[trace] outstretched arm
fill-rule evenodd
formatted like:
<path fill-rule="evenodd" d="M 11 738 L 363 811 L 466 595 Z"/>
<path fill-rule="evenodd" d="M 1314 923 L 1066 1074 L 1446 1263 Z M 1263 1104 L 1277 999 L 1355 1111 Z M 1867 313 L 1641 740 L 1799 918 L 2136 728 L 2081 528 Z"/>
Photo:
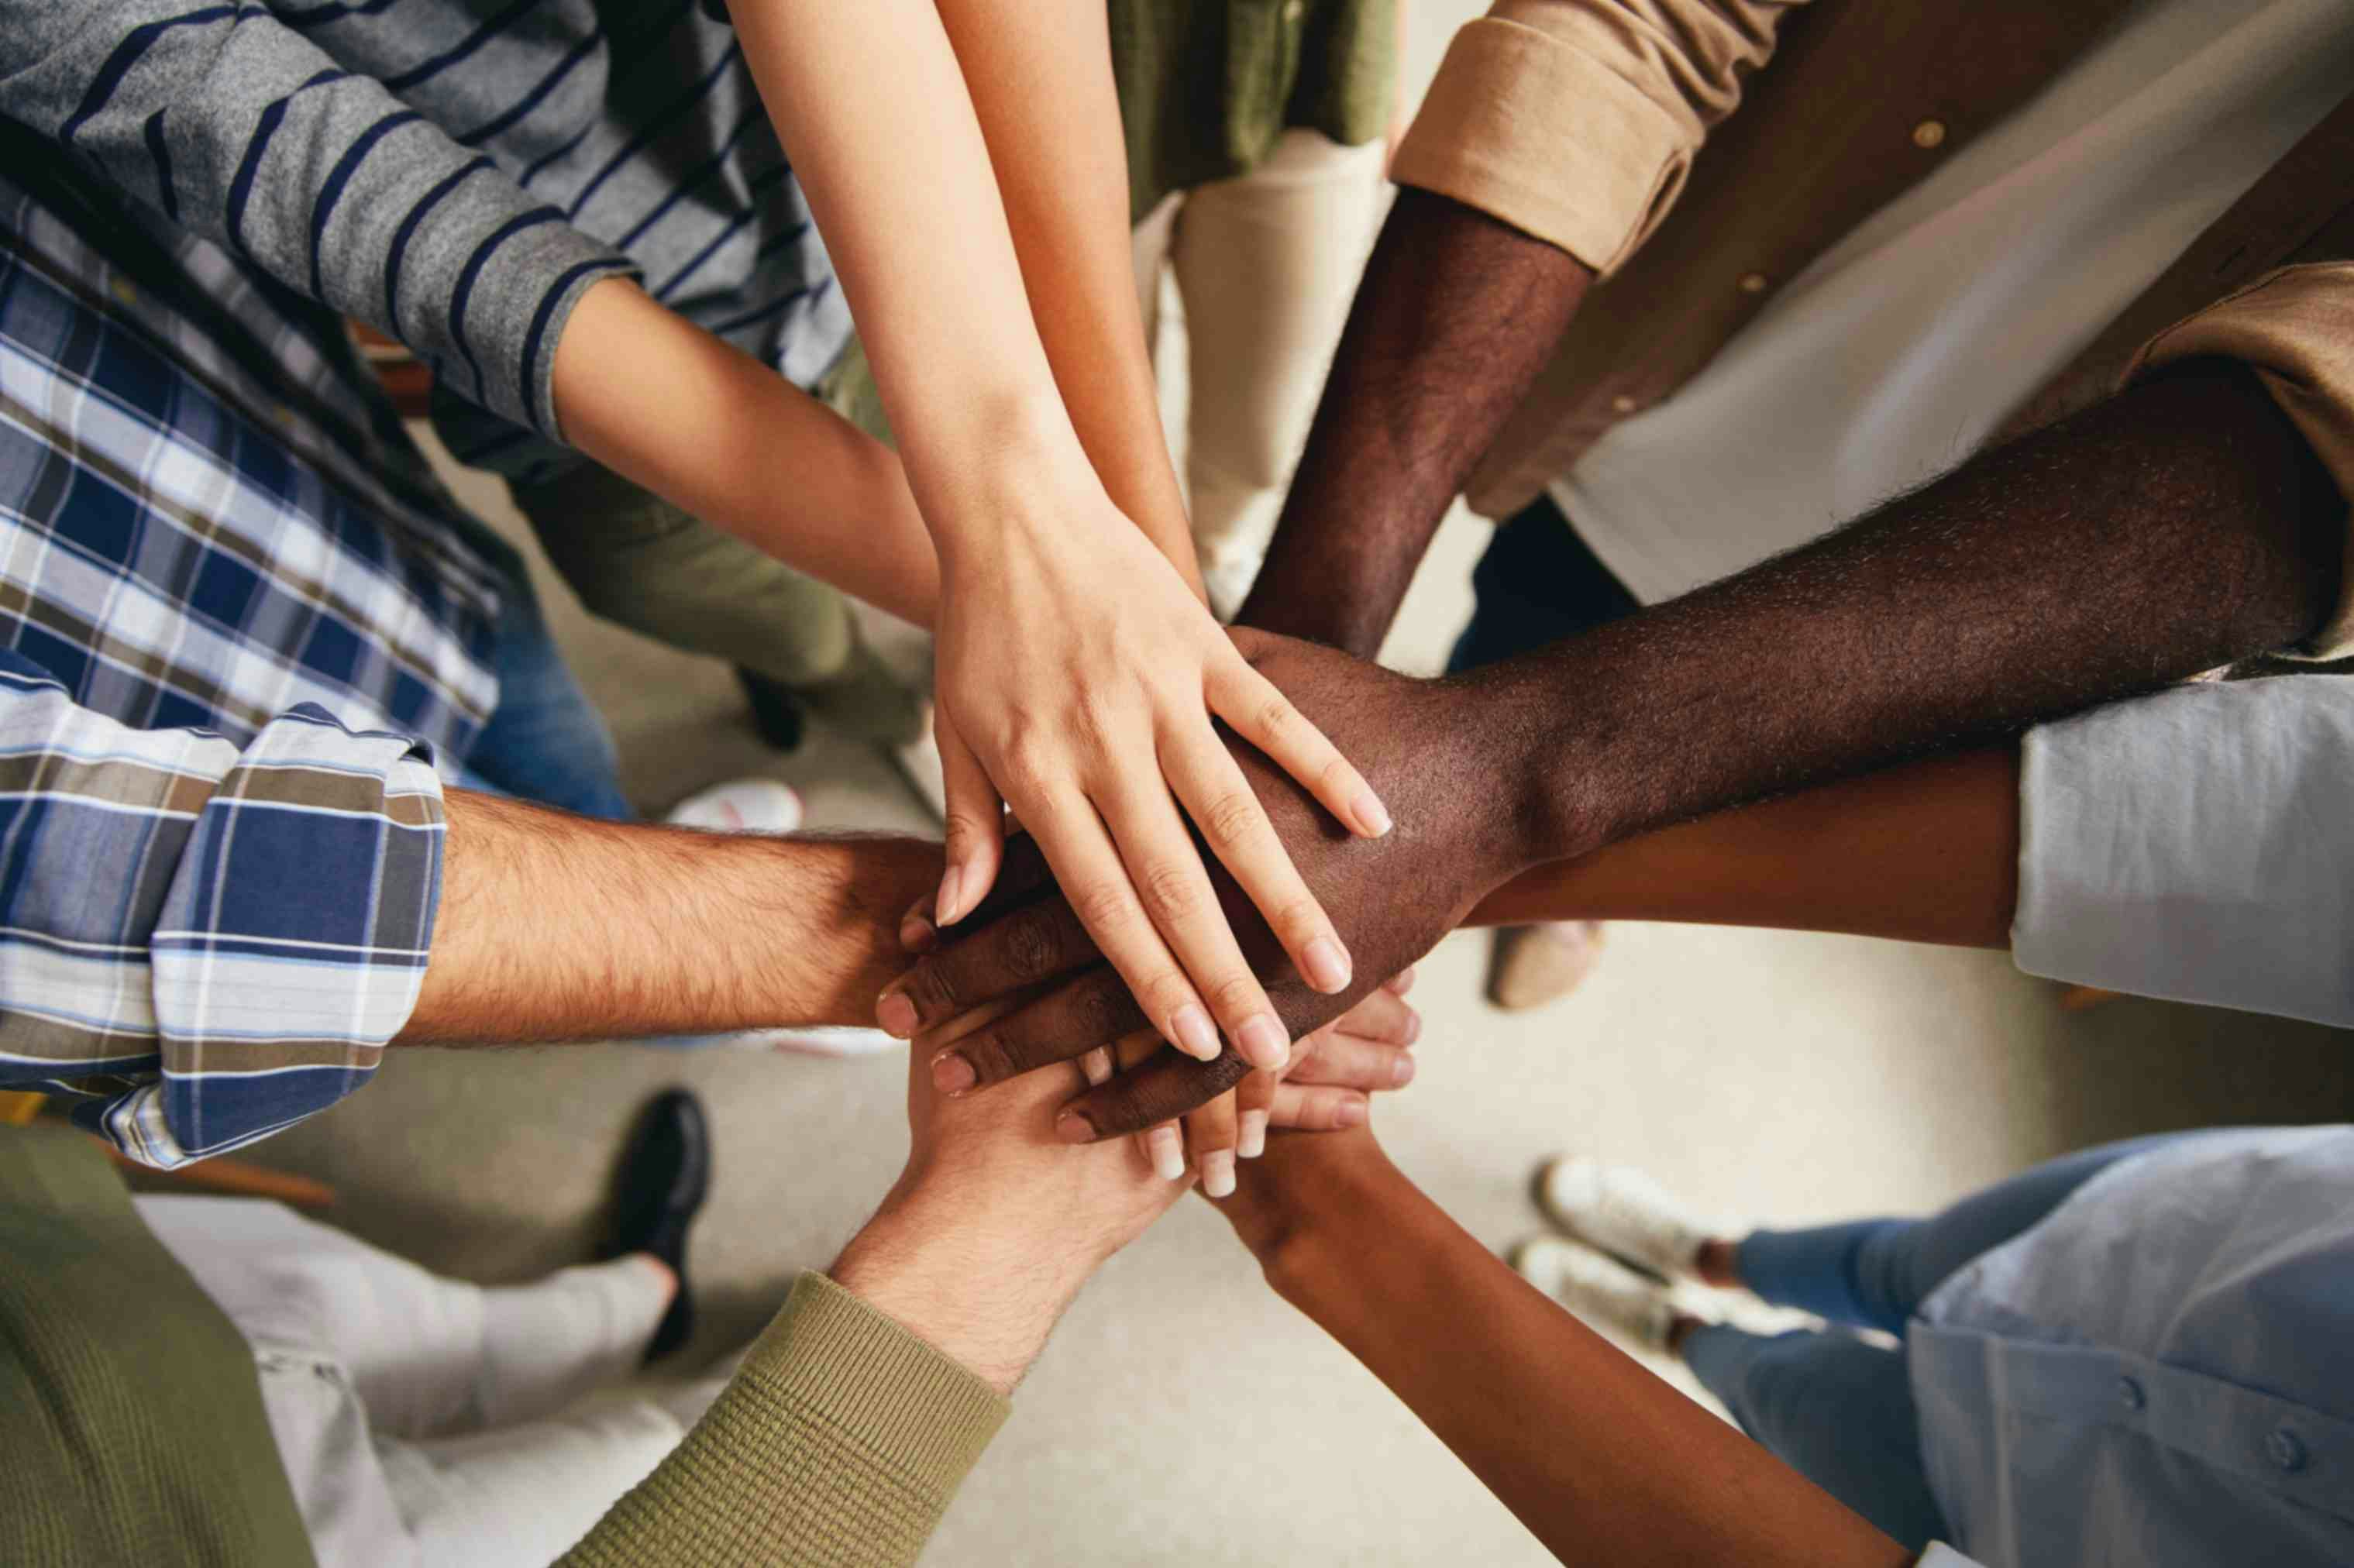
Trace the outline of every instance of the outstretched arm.
<path fill-rule="evenodd" d="M 1905 1551 L 1747 1438 L 1612 1347 L 1518 1277 L 1418 1191 L 1363 1129 L 1318 1138 L 1279 1137 L 1221 1207 L 1262 1265 L 1269 1283 L 1386 1383 L 1562 1563 L 1619 1565 L 1718 1563 L 1893 1568 L 1911 1561 Z"/>
<path fill-rule="evenodd" d="M 1376 653 L 1439 523 L 1497 430 L 1519 403 L 1571 320 L 1596 274 L 1570 253 L 1449 197 L 1409 187 L 1401 190 L 1368 265 L 1266 561 L 1237 620 L 1238 624 L 1324 642 L 1370 659 Z"/>

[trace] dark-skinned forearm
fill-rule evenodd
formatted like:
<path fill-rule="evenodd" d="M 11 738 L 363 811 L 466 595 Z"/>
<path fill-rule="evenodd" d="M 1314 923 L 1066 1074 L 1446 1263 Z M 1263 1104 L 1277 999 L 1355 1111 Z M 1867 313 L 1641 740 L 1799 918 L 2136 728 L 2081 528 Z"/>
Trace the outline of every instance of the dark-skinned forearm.
<path fill-rule="evenodd" d="M 1861 771 L 1920 750 L 1988 737 L 2296 642 L 2315 631 L 2338 597 L 2345 503 L 2293 426 L 2243 369 L 2212 366 L 2145 384 L 2068 422 L 1986 455 L 1842 531 L 1712 587 L 1464 680 L 1502 775 L 1518 782 L 1520 827 L 1536 861 L 1564 858 L 1653 827 L 1796 786 Z"/>
<path fill-rule="evenodd" d="M 1409 187 L 1401 191 L 1365 272 L 1263 571 L 1237 619 L 1240 623 L 1331 644 L 1369 658 L 1376 652 L 1439 522 L 1493 436 L 1522 398 L 1573 315 L 1594 275 L 1568 253 L 1449 198 Z"/>
<path fill-rule="evenodd" d="M 1751 1441 L 1609 1345 L 1521 1279 L 1369 1146 L 1346 1160 L 1287 1161 L 1279 1146 L 1246 1180 L 1274 1182 L 1282 1240 L 1260 1250 L 1270 1283 L 1387 1384 L 1561 1562 L 1623 1565 L 1700 1563 L 1893 1566 L 1909 1561 L 1902 1549 Z"/>
<path fill-rule="evenodd" d="M 1466 924 L 1498 925 L 1578 918 L 1666 921 L 1843 933 L 1922 942 L 1997 948 L 2008 946 L 2019 887 L 2020 808 L 2018 748 L 2008 744 L 1906 763 L 1642 833 L 1576 859 L 1545 864 L 1523 874 L 1481 903 Z"/>
<path fill-rule="evenodd" d="M 449 825 L 431 955 L 416 1008 L 399 1044 L 507 1043 L 716 1032 L 763 1026 L 870 1023 L 875 993 L 907 964 L 896 932 L 903 912 L 938 878 L 938 845 L 903 838 L 765 838 L 596 821 L 494 797 L 451 789 L 445 797 Z"/>

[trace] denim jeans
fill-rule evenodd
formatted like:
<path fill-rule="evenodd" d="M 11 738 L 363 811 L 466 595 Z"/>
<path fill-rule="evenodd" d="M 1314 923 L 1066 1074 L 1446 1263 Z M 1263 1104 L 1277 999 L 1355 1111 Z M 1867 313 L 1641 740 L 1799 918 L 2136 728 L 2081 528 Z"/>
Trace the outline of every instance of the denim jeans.
<path fill-rule="evenodd" d="M 603 719 L 575 678 L 548 630 L 522 563 L 516 558 L 499 621 L 493 660 L 502 685 L 499 704 L 462 764 L 461 782 L 466 787 L 499 793 L 595 818 L 625 821 L 637 815 L 621 789 L 616 747 Z"/>
<path fill-rule="evenodd" d="M 1548 495 L 1543 494 L 1499 526 L 1473 575 L 1476 611 L 1452 652 L 1447 673 L 1459 673 L 1569 639 L 1639 609 L 1632 595 L 1591 550 Z"/>
<path fill-rule="evenodd" d="M 1681 1352 L 1695 1374 L 1759 1443 L 1910 1550 L 1919 1552 L 1946 1528 L 1923 1467 L 1916 1414 L 1904 1353 L 1839 1330 L 1764 1336 L 1714 1324 L 1691 1332 Z M 1836 1324 L 1902 1334 L 1923 1301 L 1950 1275 L 2038 1224 L 2089 1180 L 2119 1160 L 2184 1135 L 2161 1135 L 2105 1145 L 2052 1160 L 1969 1196 L 1928 1219 L 1879 1218 L 1797 1230 L 1755 1232 L 1738 1248 L 1737 1271 L 1744 1286 L 1766 1301 L 1812 1311 Z"/>

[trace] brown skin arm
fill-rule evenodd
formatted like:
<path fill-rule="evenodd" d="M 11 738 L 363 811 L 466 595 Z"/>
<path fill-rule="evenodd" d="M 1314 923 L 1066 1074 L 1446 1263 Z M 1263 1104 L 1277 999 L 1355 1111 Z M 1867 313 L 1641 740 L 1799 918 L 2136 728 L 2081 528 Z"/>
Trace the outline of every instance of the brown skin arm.
<path fill-rule="evenodd" d="M 2296 429 L 2243 366 L 2206 363 L 2142 385 L 2066 422 L 1982 456 L 1848 527 L 1732 578 L 1537 652 L 1443 683 L 1414 682 L 1304 643 L 1240 637 L 1264 672 L 1360 767 L 1396 815 L 1397 831 L 1379 842 L 1346 841 L 1292 783 L 1246 754 L 1236 755 L 1310 886 L 1331 915 L 1363 978 L 1403 969 L 1494 891 L 1534 870 L 1704 813 L 2017 729 L 2306 639 L 2337 601 L 2346 503 Z M 973 1063 L 982 1081 L 1076 1053 L 1139 1026 L 1103 972 L 1085 975 L 991 1027 Z M 1152 1064 L 1083 1097 L 1067 1118 L 1073 1137 L 1129 1132 L 1191 1108 L 1241 1075 L 1237 1062 Z M 928 957 L 906 983 L 924 1027 L 964 1007 L 1093 962 L 1082 946 L 1031 939 L 1003 944 L 992 980 L 986 937 L 952 983 L 940 984 L 948 955 Z M 1358 995 L 1318 996 L 1282 971 L 1255 918 L 1218 879 L 1235 928 L 1294 1036 L 1327 1022 Z"/>
<path fill-rule="evenodd" d="M 599 1039 L 796 1024 L 859 1024 L 871 1021 L 874 993 L 906 965 L 896 933 L 901 913 L 938 878 L 938 845 L 904 838 L 767 838 L 598 821 L 454 788 L 445 793 L 448 830 L 431 956 L 416 1008 L 398 1044 L 454 1044 Z"/>
<path fill-rule="evenodd" d="M 1236 623 L 1334 645 L 1370 659 L 1376 652 L 1441 519 L 1496 432 L 1520 401 L 1574 315 L 1595 275 L 1568 253 L 1453 199 L 1407 186 L 1401 190 L 1365 271 L 1264 567 Z"/>
<path fill-rule="evenodd" d="M 2017 900 L 2020 839 L 2017 747 L 2007 745 L 1899 766 L 1673 825 L 1525 873 L 1485 899 L 1465 923 L 1484 926 L 1576 918 L 1647 920 L 1820 931 L 1960 946 L 2006 948 Z"/>
<path fill-rule="evenodd" d="M 1561 1562 L 1639 1568 L 1641 1564 L 1741 1563 L 1752 1568 L 1898 1568 L 1911 1554 L 1750 1440 L 1594 1334 L 1460 1229 L 1387 1160 L 1367 1129 L 1312 1138 L 1280 1136 L 1246 1173 L 1236 1195 L 1220 1204 L 1278 1293 L 1320 1326 L 1395 1393 Z"/>

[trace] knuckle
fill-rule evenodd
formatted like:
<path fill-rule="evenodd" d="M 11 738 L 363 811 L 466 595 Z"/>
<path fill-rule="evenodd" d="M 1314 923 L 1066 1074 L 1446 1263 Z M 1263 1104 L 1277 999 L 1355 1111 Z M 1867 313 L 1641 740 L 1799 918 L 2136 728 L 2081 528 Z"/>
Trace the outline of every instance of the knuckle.
<path fill-rule="evenodd" d="M 1200 911 L 1206 890 L 1197 868 L 1174 863 L 1163 863 L 1149 866 L 1138 885 L 1149 910 L 1160 923 L 1186 921 Z"/>
<path fill-rule="evenodd" d="M 909 977 L 907 991 L 916 1003 L 920 1016 L 930 1020 L 959 1009 L 959 987 L 944 964 L 928 961 L 918 965 Z"/>
<path fill-rule="evenodd" d="M 1254 837 L 1262 817 L 1257 799 L 1246 791 L 1234 791 L 1220 795 L 1201 815 L 1200 826 L 1214 848 L 1230 851 Z"/>
<path fill-rule="evenodd" d="M 1099 881 L 1086 885 L 1069 895 L 1067 900 L 1077 917 L 1091 931 L 1121 928 L 1129 921 L 1133 908 L 1131 889 L 1123 882 Z"/>
<path fill-rule="evenodd" d="M 1246 974 L 1236 974 L 1214 981 L 1207 988 L 1207 997 L 1214 1013 L 1222 1018 L 1236 1018 L 1247 1015 L 1264 1006 L 1262 989 L 1255 979 Z"/>
<path fill-rule="evenodd" d="M 1269 917 L 1270 927 L 1284 936 L 1288 942 L 1302 943 L 1323 932 L 1324 921 L 1320 907 L 1312 897 L 1295 897 L 1281 904 Z"/>
<path fill-rule="evenodd" d="M 1135 1003 L 1117 977 L 1104 977 L 1076 991 L 1072 1000 L 1072 1019 L 1081 1033 L 1080 1044 L 1091 1045 L 1113 1041 L 1129 1032 L 1135 1022 Z M 1165 984 L 1165 980 L 1152 983 Z"/>
<path fill-rule="evenodd" d="M 1278 694 L 1261 699 L 1257 711 L 1258 730 L 1271 739 L 1288 736 L 1295 724 L 1299 722 L 1297 711 L 1287 698 Z"/>
<path fill-rule="evenodd" d="M 1028 984 L 1045 978 L 1055 969 L 1059 959 L 1059 949 L 1050 927 L 1050 916 L 1043 909 L 1021 912 L 1004 926 L 1003 958 L 1007 978 L 1015 984 Z"/>
<path fill-rule="evenodd" d="M 956 1047 L 973 1065 L 977 1078 L 983 1083 L 997 1082 L 1018 1075 L 1024 1068 L 998 1029 L 990 1028 L 979 1031 L 958 1042 Z"/>

